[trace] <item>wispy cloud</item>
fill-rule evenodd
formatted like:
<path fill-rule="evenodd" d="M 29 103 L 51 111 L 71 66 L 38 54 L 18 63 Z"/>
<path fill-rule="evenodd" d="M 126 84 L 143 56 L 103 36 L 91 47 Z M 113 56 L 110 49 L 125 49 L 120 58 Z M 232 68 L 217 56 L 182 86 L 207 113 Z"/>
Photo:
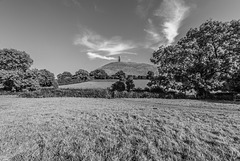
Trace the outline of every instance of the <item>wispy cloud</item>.
<path fill-rule="evenodd" d="M 116 60 L 116 58 L 112 57 L 104 56 L 96 53 L 88 52 L 87 53 L 87 54 L 90 59 L 94 59 L 98 58 L 108 60 Z"/>
<path fill-rule="evenodd" d="M 161 28 L 159 27 L 155 27 L 158 25 L 154 25 L 152 19 L 148 19 L 148 25 L 147 29 L 144 29 L 144 30 L 147 34 L 146 39 L 147 37 L 147 42 L 145 46 L 146 48 L 157 49 L 155 48 L 159 46 L 159 44 L 163 43 L 163 37 L 161 33 Z"/>
<path fill-rule="evenodd" d="M 129 41 L 125 41 L 121 39 L 122 38 L 118 36 L 110 39 L 107 39 L 102 36 L 97 34 L 92 31 L 85 29 L 81 29 L 81 34 L 78 35 L 74 42 L 75 45 L 78 45 L 82 47 L 82 51 L 87 53 L 88 57 L 92 59 L 97 58 L 109 60 L 114 60 L 115 58 L 109 56 L 112 56 L 120 54 L 137 54 L 135 53 L 130 51 L 135 48 L 136 48 L 136 46 L 133 42 Z"/>
<path fill-rule="evenodd" d="M 179 34 L 178 31 L 180 27 L 182 22 L 188 15 L 190 7 L 185 4 L 184 0 L 163 0 L 158 9 L 154 11 L 155 20 L 154 23 L 152 19 L 148 19 L 148 28 L 144 30 L 147 32 L 147 37 L 152 43 L 154 47 L 154 44 L 161 45 L 169 45 L 173 43 L 174 43 L 176 36 Z"/>

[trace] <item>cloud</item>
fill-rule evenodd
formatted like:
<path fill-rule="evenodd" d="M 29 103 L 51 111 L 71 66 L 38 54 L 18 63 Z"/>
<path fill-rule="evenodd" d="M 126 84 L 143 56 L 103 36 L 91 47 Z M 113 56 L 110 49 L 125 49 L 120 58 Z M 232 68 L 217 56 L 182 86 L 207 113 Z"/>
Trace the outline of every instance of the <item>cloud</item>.
<path fill-rule="evenodd" d="M 89 58 L 93 59 L 97 58 L 109 60 L 114 60 L 113 57 L 109 57 L 112 56 L 122 54 L 137 54 L 135 53 L 130 51 L 135 48 L 136 48 L 136 46 L 133 42 L 129 41 L 123 41 L 121 37 L 117 36 L 110 39 L 107 39 L 100 35 L 92 31 L 85 29 L 81 29 L 81 34 L 78 35 L 74 42 L 75 45 L 81 46 L 82 50 L 80 51 L 85 52 L 86 52 L 89 57 Z"/>
<path fill-rule="evenodd" d="M 164 26 L 163 32 L 167 39 L 169 44 L 173 43 L 175 39 L 175 38 L 178 34 L 178 30 L 180 27 L 182 22 L 187 16 L 189 12 L 190 7 L 186 6 L 184 1 L 182 0 L 164 0 L 160 8 L 160 9 L 155 12 L 155 16 L 162 17 L 164 17 L 164 21 L 163 28 Z"/>
<path fill-rule="evenodd" d="M 87 54 L 90 59 L 101 58 L 99 59 L 111 60 L 115 60 L 117 59 L 113 57 L 109 57 L 101 55 L 96 53 L 88 52 Z"/>
<path fill-rule="evenodd" d="M 162 40 L 163 42 L 163 37 L 161 33 L 161 28 L 157 28 L 156 26 L 158 25 L 154 25 L 152 19 L 148 19 L 148 26 L 147 28 L 149 29 L 145 29 L 143 30 L 147 33 L 147 37 L 146 35 L 148 41 L 145 45 L 146 48 L 150 48 L 154 50 L 155 49 L 159 46 L 159 44 L 163 43 Z"/>
<path fill-rule="evenodd" d="M 148 20 L 148 26 L 146 30 L 145 28 L 145 32 L 147 32 L 147 38 L 152 42 L 151 47 L 152 47 L 157 44 L 157 46 L 162 45 L 169 45 L 173 43 L 174 43 L 176 36 L 179 34 L 178 31 L 180 27 L 183 20 L 187 17 L 189 13 L 190 7 L 185 4 L 184 0 L 163 0 L 158 9 L 154 11 L 154 21 L 151 19 Z"/>

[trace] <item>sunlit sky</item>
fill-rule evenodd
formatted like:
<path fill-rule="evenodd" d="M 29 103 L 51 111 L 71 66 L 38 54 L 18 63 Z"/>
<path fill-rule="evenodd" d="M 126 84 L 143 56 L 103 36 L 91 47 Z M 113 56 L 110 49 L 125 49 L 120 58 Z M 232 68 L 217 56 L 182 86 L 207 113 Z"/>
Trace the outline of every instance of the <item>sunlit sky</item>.
<path fill-rule="evenodd" d="M 157 50 L 160 45 L 167 45 L 176 43 L 190 28 L 197 27 L 202 23 L 210 18 L 214 20 L 227 21 L 235 19 L 240 19 L 240 0 L 0 0 L 0 48 L 13 48 L 18 50 L 27 52 L 34 61 L 32 68 L 44 69 L 48 69 L 56 75 L 65 71 L 69 71 L 73 73 L 79 69 L 83 69 L 91 71 L 107 63 L 115 61 L 119 55 L 122 61 L 129 61 L 150 63 L 150 58 L 154 50 Z"/>

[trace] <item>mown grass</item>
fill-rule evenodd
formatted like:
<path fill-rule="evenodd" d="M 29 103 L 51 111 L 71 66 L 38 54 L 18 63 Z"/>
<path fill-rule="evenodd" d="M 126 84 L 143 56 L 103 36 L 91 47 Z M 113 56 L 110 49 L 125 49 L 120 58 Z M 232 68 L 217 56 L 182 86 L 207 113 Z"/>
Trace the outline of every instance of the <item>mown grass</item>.
<path fill-rule="evenodd" d="M 80 98 L 40 98 L 36 99 L 18 98 L 15 96 L 0 96 L 0 160 L 44 160 L 42 161 L 59 160 L 69 161 L 76 160 L 80 160 L 113 161 L 111 160 L 134 161 L 151 160 L 153 161 L 166 160 L 170 161 L 175 160 L 207 160 L 211 161 L 228 160 L 240 160 L 240 109 L 239 105 L 231 104 L 212 103 L 194 100 L 177 100 L 155 99 L 102 99 Z"/>
<path fill-rule="evenodd" d="M 76 88 L 87 89 L 92 89 L 97 88 L 106 89 L 110 87 L 111 87 L 111 85 L 115 82 L 119 80 L 111 79 L 108 79 L 104 80 L 94 80 L 86 82 L 74 84 L 67 85 L 63 85 L 58 88 L 71 88 L 78 89 Z M 148 84 L 149 80 L 134 80 L 135 87 L 138 88 L 143 88 L 147 87 L 147 82 Z"/>

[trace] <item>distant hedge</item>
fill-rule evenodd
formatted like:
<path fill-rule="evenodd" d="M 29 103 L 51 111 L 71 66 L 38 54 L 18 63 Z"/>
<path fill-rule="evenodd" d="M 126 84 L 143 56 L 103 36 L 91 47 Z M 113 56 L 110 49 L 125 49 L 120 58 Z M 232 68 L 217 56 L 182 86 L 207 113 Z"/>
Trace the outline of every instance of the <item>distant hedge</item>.
<path fill-rule="evenodd" d="M 60 89 L 48 88 L 44 88 L 37 91 L 30 92 L 26 92 L 19 94 L 20 97 L 35 98 L 55 97 L 78 97 L 95 98 L 109 98 L 110 96 L 109 91 L 105 89 Z"/>
<path fill-rule="evenodd" d="M 125 91 L 121 92 L 115 91 L 114 92 L 108 89 L 63 89 L 45 88 L 39 89 L 41 90 L 30 92 L 24 92 L 19 94 L 19 97 L 32 98 L 36 98 L 55 97 L 76 97 L 95 98 L 141 98 L 172 98 L 174 97 L 169 97 L 169 95 L 161 93 L 142 92 L 134 92 L 136 91 L 129 92 Z"/>

